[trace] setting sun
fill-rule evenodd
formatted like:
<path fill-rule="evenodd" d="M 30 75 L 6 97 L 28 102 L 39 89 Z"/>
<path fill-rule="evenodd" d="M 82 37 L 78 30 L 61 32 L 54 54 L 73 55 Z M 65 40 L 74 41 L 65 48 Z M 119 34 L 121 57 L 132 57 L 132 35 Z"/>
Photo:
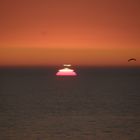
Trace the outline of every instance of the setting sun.
<path fill-rule="evenodd" d="M 74 71 L 74 70 L 66 67 L 65 68 L 58 70 L 59 71 L 55 74 L 58 76 L 76 76 L 77 75 Z M 66 65 L 69 66 L 71 65 Z M 65 64 L 64 66 L 66 66 Z"/>

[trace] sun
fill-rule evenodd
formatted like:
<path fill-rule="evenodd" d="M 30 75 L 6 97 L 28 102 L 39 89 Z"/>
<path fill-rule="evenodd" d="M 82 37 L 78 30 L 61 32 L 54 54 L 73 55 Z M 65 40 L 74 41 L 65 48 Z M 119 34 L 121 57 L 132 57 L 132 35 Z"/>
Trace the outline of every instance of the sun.
<path fill-rule="evenodd" d="M 72 66 L 69 64 L 64 64 L 64 66 L 68 66 L 64 68 L 59 70 L 58 71 L 56 74 L 58 76 L 77 76 L 76 72 L 74 72 L 74 70 L 67 67 Z"/>

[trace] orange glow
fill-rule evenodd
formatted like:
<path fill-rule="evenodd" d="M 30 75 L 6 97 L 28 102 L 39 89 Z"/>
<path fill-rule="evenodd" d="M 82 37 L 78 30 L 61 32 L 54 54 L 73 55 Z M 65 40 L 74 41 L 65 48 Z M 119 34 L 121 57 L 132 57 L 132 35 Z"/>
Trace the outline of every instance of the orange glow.
<path fill-rule="evenodd" d="M 63 64 L 67 62 L 73 65 L 93 66 L 139 66 L 140 64 L 140 49 L 138 48 L 130 48 L 102 49 L 80 49 L 76 48 L 68 49 L 70 48 L 62 49 L 56 48 L 52 49 L 46 48 L 24 48 L 12 47 L 14 48 L 6 47 L 2 47 L 0 53 L 0 65 L 3 66 L 42 66 L 55 65 L 59 65 Z M 127 60 L 133 57 L 134 57 L 138 60 L 136 62 L 130 63 L 129 64 Z"/>
<path fill-rule="evenodd" d="M 4 0 L 0 4 L 0 52 L 0 66 L 38 66 L 59 65 L 63 64 L 67 62 L 74 65 L 103 66 L 140 66 L 140 20 L 139 16 L 140 10 L 139 5 L 139 1 L 127 1 L 127 5 L 124 1 L 118 0 L 103 0 L 100 2 L 97 0 L 42 0 L 35 1 L 17 0 Z M 128 63 L 127 60 L 134 57 L 138 60 L 134 63 Z"/>

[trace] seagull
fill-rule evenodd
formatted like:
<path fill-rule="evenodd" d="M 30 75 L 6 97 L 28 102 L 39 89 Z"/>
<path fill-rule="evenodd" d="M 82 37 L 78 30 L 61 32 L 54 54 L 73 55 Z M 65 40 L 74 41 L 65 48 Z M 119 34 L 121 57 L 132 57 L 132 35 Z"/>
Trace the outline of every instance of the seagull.
<path fill-rule="evenodd" d="M 128 62 L 132 61 L 136 61 L 136 59 L 135 58 L 131 58 L 127 60 L 129 61 Z"/>

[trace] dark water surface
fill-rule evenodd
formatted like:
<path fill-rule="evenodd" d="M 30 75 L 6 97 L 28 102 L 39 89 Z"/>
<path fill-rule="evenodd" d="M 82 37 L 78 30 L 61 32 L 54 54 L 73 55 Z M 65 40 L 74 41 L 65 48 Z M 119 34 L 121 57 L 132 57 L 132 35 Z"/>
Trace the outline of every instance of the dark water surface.
<path fill-rule="evenodd" d="M 140 69 L 137 68 L 125 69 L 77 69 L 78 75 L 77 77 L 56 77 L 55 75 L 56 69 L 41 69 L 37 68 L 31 69 L 23 69 L 0 69 L 0 140 L 140 140 Z"/>

